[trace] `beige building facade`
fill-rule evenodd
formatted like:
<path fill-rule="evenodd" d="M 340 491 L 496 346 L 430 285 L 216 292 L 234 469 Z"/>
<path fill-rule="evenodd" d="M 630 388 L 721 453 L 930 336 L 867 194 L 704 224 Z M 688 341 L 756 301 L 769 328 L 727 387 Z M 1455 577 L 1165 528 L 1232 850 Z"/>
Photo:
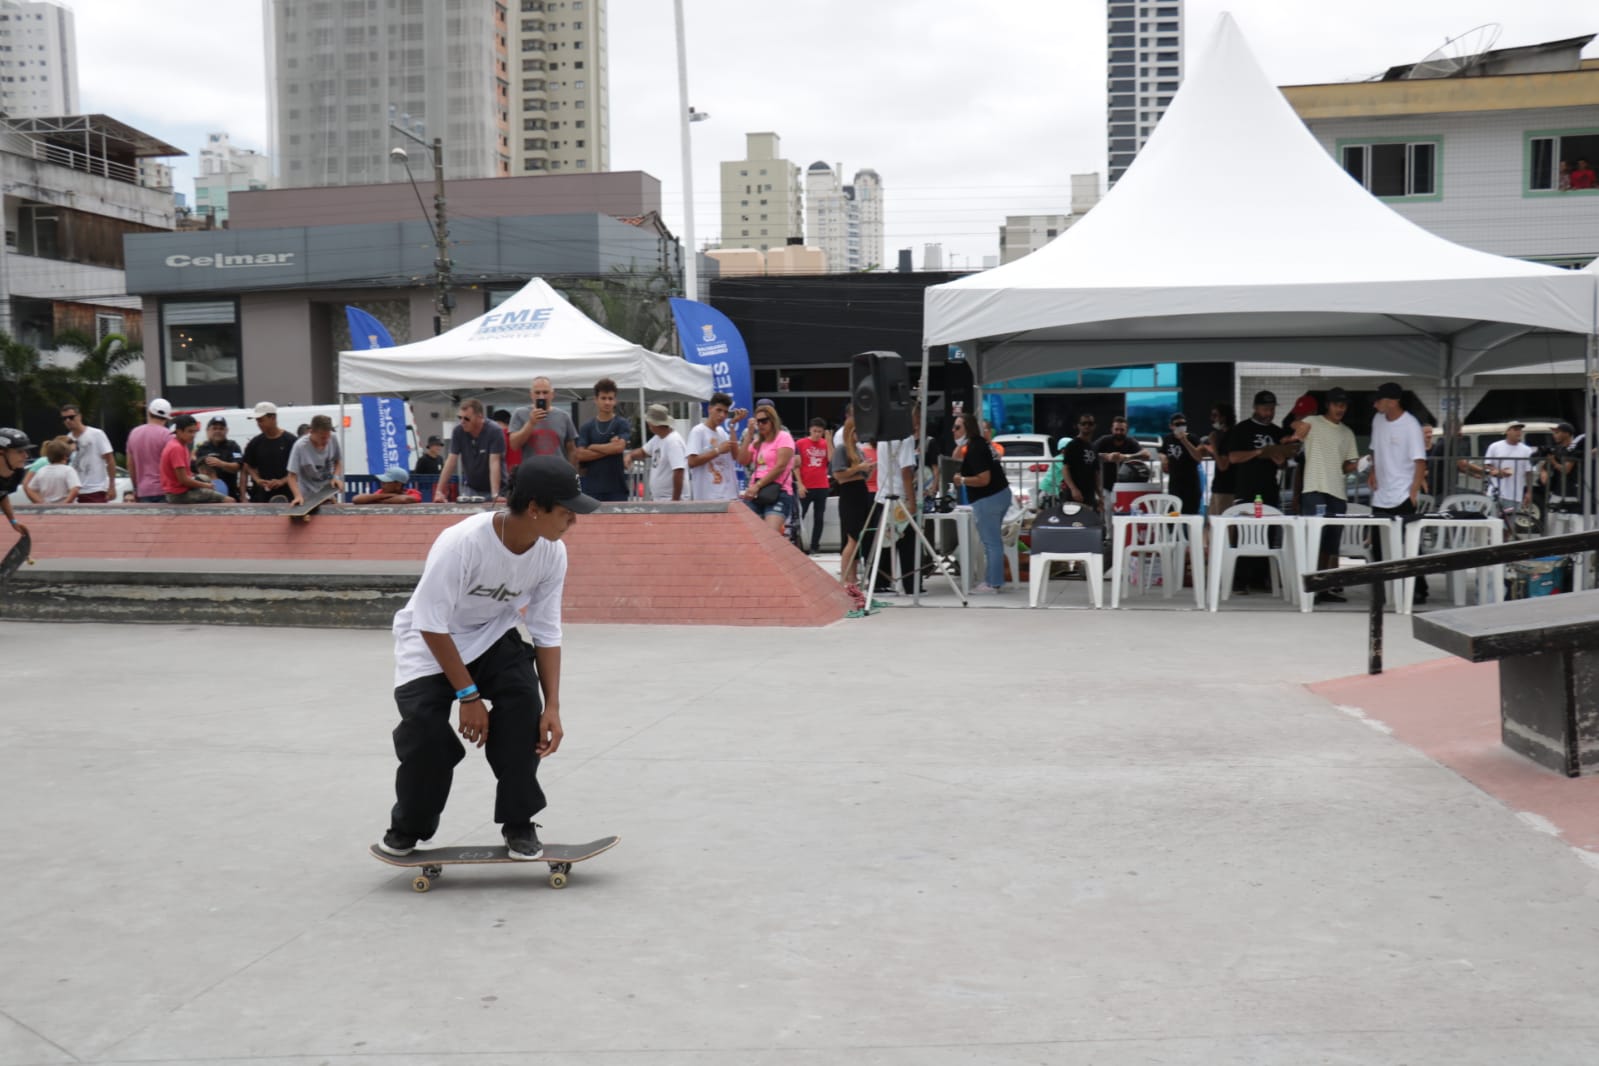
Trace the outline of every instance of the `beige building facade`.
<path fill-rule="evenodd" d="M 772 249 L 785 247 L 791 238 L 803 238 L 805 220 L 803 196 L 799 166 L 781 156 L 779 135 L 773 132 L 746 133 L 746 158 L 721 162 L 721 248 L 753 248 L 765 253 Z"/>
<path fill-rule="evenodd" d="M 610 170 L 606 33 L 607 0 L 510 0 L 509 22 L 512 108 L 511 112 L 513 173 L 525 174 L 606 171 Z"/>

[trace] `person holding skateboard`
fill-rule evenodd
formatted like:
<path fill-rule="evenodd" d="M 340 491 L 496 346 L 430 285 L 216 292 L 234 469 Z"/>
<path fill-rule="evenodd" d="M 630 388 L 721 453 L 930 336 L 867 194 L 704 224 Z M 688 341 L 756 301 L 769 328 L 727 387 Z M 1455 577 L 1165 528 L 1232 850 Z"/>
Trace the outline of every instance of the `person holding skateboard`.
<path fill-rule="evenodd" d="M 539 761 L 557 750 L 563 737 L 559 699 L 562 592 L 568 563 L 561 539 L 579 515 L 594 512 L 600 502 L 582 493 L 575 468 L 560 456 L 529 456 L 513 474 L 507 510 L 473 516 L 447 529 L 434 541 L 415 592 L 395 617 L 395 698 L 401 719 L 392 736 L 399 761 L 390 826 L 378 848 L 386 854 L 403 857 L 436 831 L 457 764 L 466 756 L 460 739 L 483 749 L 498 782 L 494 814 L 511 858 L 535 861 L 543 851 L 532 819 L 546 806 L 537 778 Z M 533 641 L 531 648 L 516 630 L 524 622 Z M 450 727 L 451 706 L 459 703 L 456 728 Z"/>
<path fill-rule="evenodd" d="M 22 430 L 10 428 L 0 428 L 0 506 L 11 528 L 22 538 L 29 535 L 26 527 L 18 522 L 10 499 L 11 495 L 22 483 L 29 460 L 28 452 L 34 448 L 30 439 Z"/>

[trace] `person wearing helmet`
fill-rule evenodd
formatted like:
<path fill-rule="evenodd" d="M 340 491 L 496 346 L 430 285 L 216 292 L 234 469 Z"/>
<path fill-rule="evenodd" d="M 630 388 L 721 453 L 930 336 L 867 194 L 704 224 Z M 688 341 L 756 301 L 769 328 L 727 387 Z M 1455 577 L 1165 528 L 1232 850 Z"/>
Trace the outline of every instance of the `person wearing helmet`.
<path fill-rule="evenodd" d="M 21 536 L 28 536 L 28 529 L 17 521 L 10 496 L 21 485 L 29 460 L 28 454 L 34 446 L 26 434 L 20 430 L 11 428 L 0 428 L 0 512 L 3 512 L 11 528 Z"/>

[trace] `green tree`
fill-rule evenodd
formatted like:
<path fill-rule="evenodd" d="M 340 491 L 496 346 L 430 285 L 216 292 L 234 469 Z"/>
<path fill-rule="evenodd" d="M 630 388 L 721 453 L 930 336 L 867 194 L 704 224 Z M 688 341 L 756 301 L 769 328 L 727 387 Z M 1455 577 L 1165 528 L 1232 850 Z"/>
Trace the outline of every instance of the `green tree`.
<path fill-rule="evenodd" d="M 142 359 L 142 352 L 136 348 L 130 348 L 121 334 L 109 334 L 98 342 L 81 331 L 69 330 L 56 334 L 55 347 L 69 349 L 80 353 L 80 359 L 71 372 L 73 381 L 81 394 L 76 402 L 82 405 L 86 423 L 99 426 L 107 422 L 113 412 L 124 413 L 128 407 L 137 405 L 143 389 L 136 379 L 122 372 Z"/>
<path fill-rule="evenodd" d="M 675 290 L 675 278 L 663 269 L 642 275 L 619 265 L 609 275 L 597 278 L 576 278 L 555 280 L 551 283 L 588 316 L 617 336 L 654 351 L 665 351 L 675 334 L 669 301 Z"/>
<path fill-rule="evenodd" d="M 4 379 L 6 393 L 10 400 L 11 425 L 18 428 L 22 427 L 27 396 L 37 388 L 42 367 L 40 355 L 33 347 L 17 341 L 5 332 L 0 331 L 0 375 Z"/>

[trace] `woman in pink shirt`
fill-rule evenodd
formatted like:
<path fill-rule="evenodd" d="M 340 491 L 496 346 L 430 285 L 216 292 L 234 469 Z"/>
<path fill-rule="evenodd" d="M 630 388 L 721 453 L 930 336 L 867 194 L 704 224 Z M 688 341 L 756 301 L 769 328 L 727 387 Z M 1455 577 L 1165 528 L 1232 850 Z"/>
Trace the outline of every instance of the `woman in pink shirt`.
<path fill-rule="evenodd" d="M 791 435 L 783 429 L 775 408 L 769 405 L 759 405 L 754 417 L 747 425 L 737 450 L 737 461 L 742 465 L 755 464 L 749 485 L 742 495 L 748 506 L 773 529 L 781 534 L 789 517 L 797 516 L 792 471 L 795 443 Z"/>

